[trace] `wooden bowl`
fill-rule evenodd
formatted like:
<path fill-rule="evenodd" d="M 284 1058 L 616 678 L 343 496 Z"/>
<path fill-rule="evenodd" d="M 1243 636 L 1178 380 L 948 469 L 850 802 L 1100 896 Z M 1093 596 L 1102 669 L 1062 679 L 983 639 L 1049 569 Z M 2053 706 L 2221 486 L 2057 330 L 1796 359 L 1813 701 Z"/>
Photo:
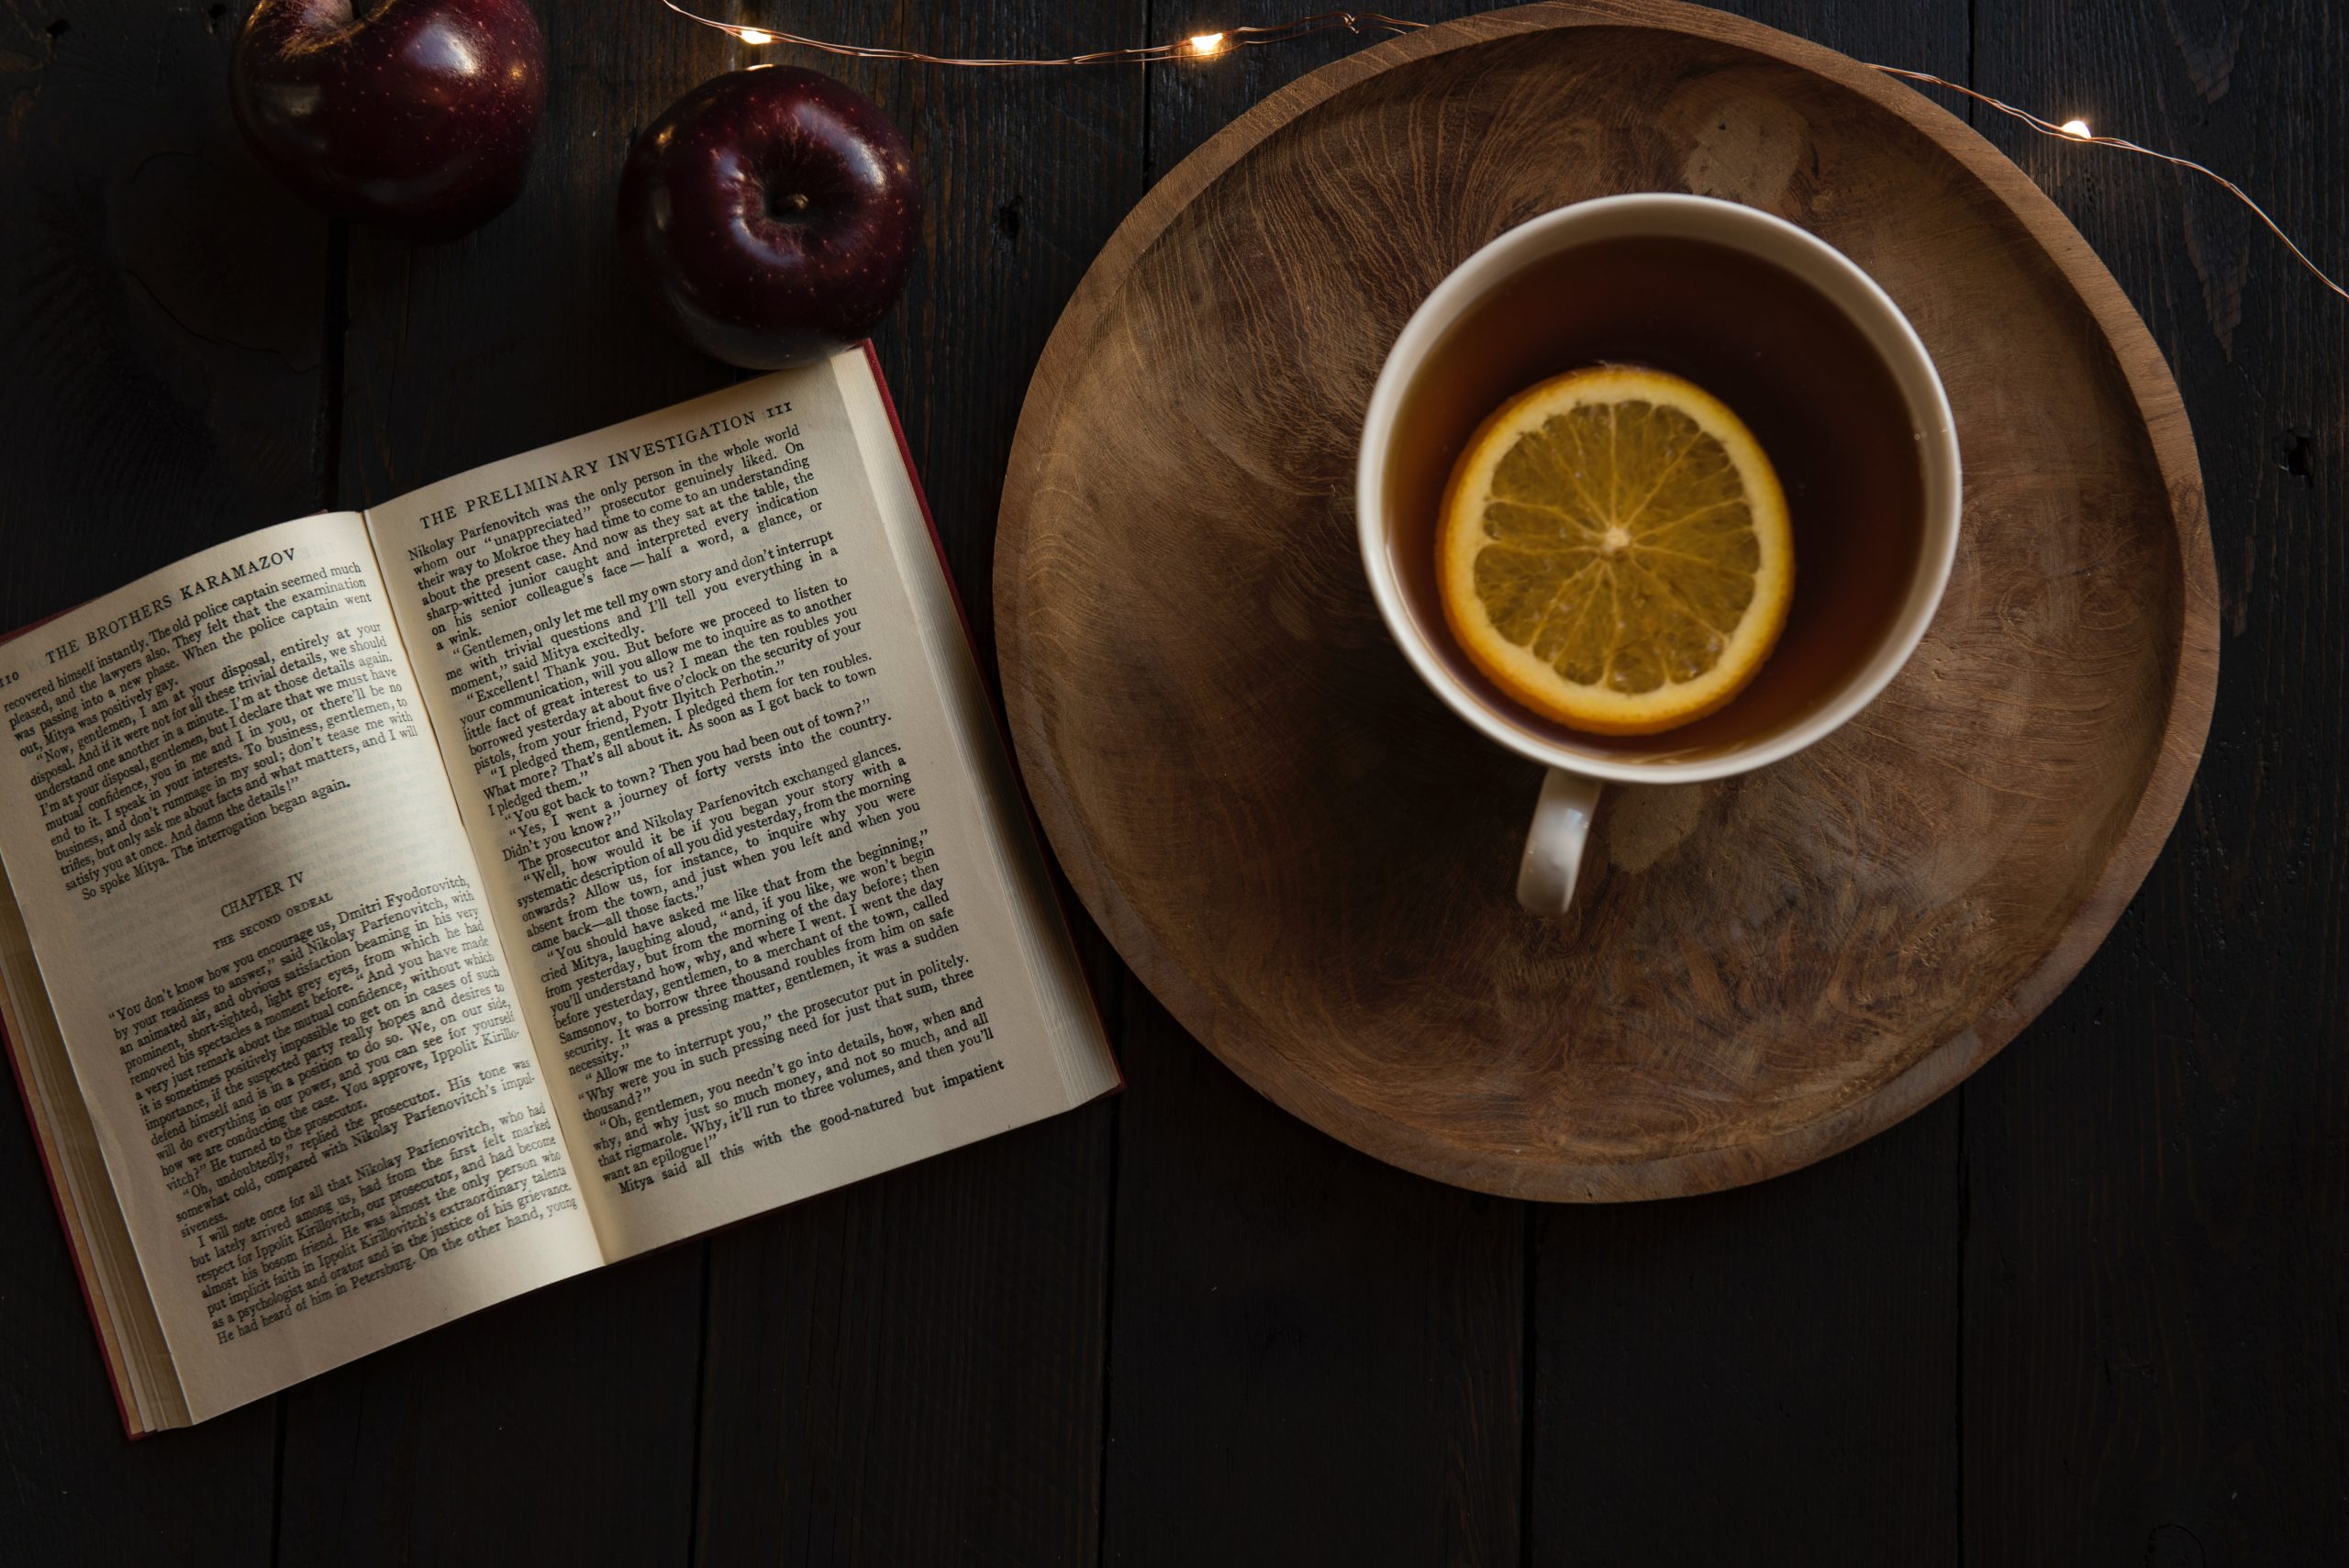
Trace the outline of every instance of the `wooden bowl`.
<path fill-rule="evenodd" d="M 995 584 L 1009 722 L 1038 811 L 1077 892 L 1132 968 L 1192 1032 L 1263 1094 L 1354 1147 L 1435 1178 L 1515 1196 L 1609 1201 L 1700 1192 L 1774 1175 L 1844 1148 L 1911 1113 L 1988 1059 L 2062 988 L 2107 933 L 2174 824 L 2207 730 L 2217 666 L 2215 578 L 2197 462 L 2176 388 L 2141 322 L 2086 243 L 2031 181 L 1980 138 L 1918 94 L 1833 52 L 1751 23 L 1678 4 L 1624 1 L 1496 13 L 1397 39 L 1314 73 L 1258 106 L 1169 174 L 1116 233 L 1059 322 L 1028 396 L 1006 485 Z M 1568 201 L 1647 188 L 1720 195 L 1787 216 L 1850 254 L 1893 295 L 1935 357 L 1957 417 L 1966 472 L 1963 543 L 1940 616 L 1902 677 L 1844 730 L 1797 758 L 1734 781 L 1614 793 L 1597 829 L 1575 912 L 1548 924 L 1517 907 L 1511 878 L 1540 771 L 1470 732 L 1418 682 L 1379 623 L 1356 552 L 1352 471 L 1364 409 L 1385 352 L 1413 308 L 1451 267 L 1505 228 Z"/>

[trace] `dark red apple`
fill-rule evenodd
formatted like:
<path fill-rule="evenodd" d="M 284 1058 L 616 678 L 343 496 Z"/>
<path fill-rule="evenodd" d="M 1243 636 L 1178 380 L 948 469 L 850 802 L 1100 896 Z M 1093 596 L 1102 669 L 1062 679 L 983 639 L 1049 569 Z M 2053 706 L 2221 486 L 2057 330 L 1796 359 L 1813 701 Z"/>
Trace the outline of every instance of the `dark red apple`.
<path fill-rule="evenodd" d="M 898 128 L 867 98 L 834 78 L 804 68 L 756 67 L 712 79 L 680 99 L 637 139 L 622 175 L 618 217 L 620 239 L 656 309 L 676 330 L 705 351 L 740 366 L 769 369 L 806 362 L 865 338 L 900 294 L 920 235 L 922 200 L 909 149 Z"/>
<path fill-rule="evenodd" d="M 548 89 L 544 37 L 527 0 L 260 0 L 234 45 L 230 66 L 231 102 L 248 139 L 265 163 L 302 199 L 338 215 L 432 239 L 469 231 L 509 204 L 523 186 Z"/>

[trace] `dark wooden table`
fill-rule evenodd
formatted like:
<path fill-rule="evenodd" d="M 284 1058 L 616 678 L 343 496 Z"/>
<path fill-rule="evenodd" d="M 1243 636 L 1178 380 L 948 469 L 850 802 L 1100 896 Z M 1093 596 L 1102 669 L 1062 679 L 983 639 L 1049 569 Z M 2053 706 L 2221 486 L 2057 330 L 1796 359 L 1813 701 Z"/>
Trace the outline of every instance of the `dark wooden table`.
<path fill-rule="evenodd" d="M 2047 142 L 1981 111 L 1975 123 L 2040 180 L 2108 260 L 2178 373 L 2200 444 L 2225 604 L 2221 682 L 2206 761 L 2175 839 L 2110 940 L 2065 996 L 1964 1089 L 1859 1150 L 1758 1188 L 1637 1208 L 1530 1207 L 1437 1186 L 1357 1156 L 1260 1102 L 1173 1023 L 1087 931 L 1131 1086 L 1125 1097 L 487 1313 L 190 1431 L 125 1444 L 21 1117 L 0 1113 L 0 1559 L 20 1562 L 1697 1563 L 2337 1563 L 2349 1552 L 2349 828 L 2347 305 L 2327 294 L 2217 190 L 2154 164 Z M 239 147 L 223 99 L 228 45 L 246 6 L 159 0 L 0 0 L 0 415 L 6 473 L 0 626 L 58 609 L 215 540 L 318 507 L 353 505 L 719 384 L 731 373 L 668 340 L 628 297 L 609 238 L 617 167 L 629 138 L 670 99 L 747 53 L 640 0 L 545 0 L 555 92 L 530 186 L 514 210 L 465 241 L 426 250 L 323 222 L 276 194 Z M 879 347 L 983 641 L 995 506 L 1027 375 L 1075 281 L 1121 216 L 1176 160 L 1272 88 L 1353 46 L 1330 40 L 1186 69 L 976 73 L 842 64 L 912 135 L 932 197 L 926 251 Z M 1741 0 L 1731 7 L 1866 59 L 1923 69 L 2210 162 L 2266 200 L 2321 260 L 2349 266 L 2349 28 L 2325 0 Z M 927 50 L 1056 54 L 1230 25 L 1249 6 L 1172 0 L 909 5 L 709 1 L 723 15 Z"/>

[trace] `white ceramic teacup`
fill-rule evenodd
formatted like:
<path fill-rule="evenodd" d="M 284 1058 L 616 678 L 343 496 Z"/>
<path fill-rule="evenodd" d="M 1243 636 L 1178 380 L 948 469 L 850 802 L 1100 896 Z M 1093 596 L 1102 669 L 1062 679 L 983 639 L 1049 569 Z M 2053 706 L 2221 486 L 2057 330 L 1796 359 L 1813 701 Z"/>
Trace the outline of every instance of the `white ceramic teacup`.
<path fill-rule="evenodd" d="M 1365 568 L 1383 617 L 1405 655 L 1435 694 L 1483 734 L 1547 768 L 1520 868 L 1517 895 L 1531 911 L 1557 915 L 1570 905 L 1594 809 L 1603 784 L 1684 784 L 1740 773 L 1783 759 L 1831 733 L 1880 693 L 1914 652 L 1940 601 L 1954 561 L 1960 514 L 1960 459 L 1952 414 L 1934 366 L 1914 330 L 1885 291 L 1839 251 L 1784 219 L 1734 203 L 1684 195 L 1636 194 L 1589 200 L 1536 217 L 1484 246 L 1447 277 L 1413 315 L 1387 356 L 1369 405 L 1357 468 L 1358 519 Z M 1463 676 L 1439 611 L 1408 590 L 1397 561 L 1398 533 L 1417 539 L 1419 530 L 1397 528 L 1386 462 L 1408 391 L 1434 348 L 1480 301 L 1527 267 L 1586 243 L 1631 238 L 1698 240 L 1735 250 L 1789 272 L 1829 301 L 1867 340 L 1897 385 L 1919 448 L 1922 532 L 1902 604 L 1873 642 L 1842 668 L 1826 691 L 1791 720 L 1692 753 L 1662 734 L 1651 751 L 1579 740 L 1571 732 L 1539 721 Z"/>

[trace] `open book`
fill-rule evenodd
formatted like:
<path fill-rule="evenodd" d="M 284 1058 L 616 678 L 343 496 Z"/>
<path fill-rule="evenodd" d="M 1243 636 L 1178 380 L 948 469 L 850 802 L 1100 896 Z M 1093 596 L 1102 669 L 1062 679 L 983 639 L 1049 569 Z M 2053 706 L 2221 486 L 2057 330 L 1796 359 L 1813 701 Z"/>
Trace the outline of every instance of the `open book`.
<path fill-rule="evenodd" d="M 497 1300 L 1075 1106 L 1119 1082 L 1024 811 L 876 365 L 864 350 L 486 467 L 366 511 L 305 517 L 210 550 L 0 644 L 0 976 L 7 1039 L 128 1426 L 135 1433 L 193 1423 Z"/>

